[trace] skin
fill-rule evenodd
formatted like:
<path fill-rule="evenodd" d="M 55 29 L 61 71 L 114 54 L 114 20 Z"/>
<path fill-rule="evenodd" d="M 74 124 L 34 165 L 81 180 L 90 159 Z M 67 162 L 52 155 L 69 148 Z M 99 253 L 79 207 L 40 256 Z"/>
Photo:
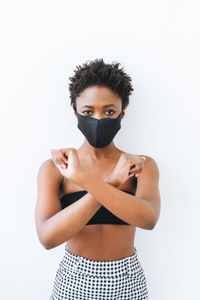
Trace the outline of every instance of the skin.
<path fill-rule="evenodd" d="M 113 141 L 107 146 L 103 148 L 94 148 L 86 139 L 79 149 L 66 148 L 67 157 L 60 151 L 42 164 L 38 173 L 38 198 L 35 211 L 35 217 L 37 232 L 40 240 L 46 249 L 51 249 L 67 241 L 69 250 L 73 253 L 94 260 L 114 260 L 123 258 L 135 254 L 134 243 L 136 227 L 150 230 L 154 228 L 160 213 L 160 196 L 158 187 L 159 171 L 156 163 L 150 156 L 145 156 L 145 165 L 139 156 L 126 153 L 115 146 Z M 77 113 L 99 119 L 107 117 L 116 118 L 122 110 L 122 100 L 107 87 L 92 86 L 83 91 L 76 100 Z M 103 205 L 113 213 L 131 225 L 97 224 L 84 226 L 97 211 Z M 85 189 L 88 193 L 71 205 L 62 210 L 59 201 L 59 187 L 62 183 L 63 194 L 67 194 Z M 135 197 L 120 190 L 133 191 L 133 177 L 135 173 L 139 173 Z M 60 167 L 64 162 L 68 164 L 68 168 Z M 103 106 L 113 104 L 107 108 Z M 123 112 L 122 119 L 124 118 L 125 112 Z M 132 168 L 134 163 L 136 167 Z M 85 105 L 93 107 L 85 107 Z"/>

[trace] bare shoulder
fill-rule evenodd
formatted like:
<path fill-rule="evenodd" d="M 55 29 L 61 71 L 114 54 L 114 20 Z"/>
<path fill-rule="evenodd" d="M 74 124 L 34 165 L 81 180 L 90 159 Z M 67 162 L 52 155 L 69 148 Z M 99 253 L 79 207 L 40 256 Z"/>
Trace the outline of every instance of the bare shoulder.
<path fill-rule="evenodd" d="M 44 161 L 43 161 L 41 165 L 40 166 L 39 171 L 42 170 L 49 169 L 53 169 L 51 170 L 56 169 L 57 169 L 52 159 L 48 159 Z"/>
<path fill-rule="evenodd" d="M 145 163 L 145 165 L 157 167 L 158 169 L 158 165 L 154 158 L 151 157 L 143 154 L 140 154 L 126 153 L 129 154 L 134 156 L 138 156 L 142 157 L 142 156 L 146 158 Z M 125 153 L 127 152 L 123 152 Z"/>
<path fill-rule="evenodd" d="M 159 168 L 157 163 L 155 159 L 150 156 L 145 155 L 141 154 L 140 156 L 144 156 L 146 158 L 145 163 L 147 165 L 158 169 Z"/>
<path fill-rule="evenodd" d="M 38 173 L 38 178 L 42 178 L 44 175 L 45 177 L 48 176 L 50 178 L 60 180 L 62 181 L 63 177 L 54 163 L 52 159 L 48 159 L 43 162 L 42 163 L 39 168 Z"/>
<path fill-rule="evenodd" d="M 38 194 L 41 195 L 47 194 L 50 195 L 57 193 L 59 193 L 60 185 L 62 184 L 63 180 L 63 176 L 58 169 L 54 163 L 52 159 L 48 159 L 44 161 L 39 168 L 37 176 L 37 180 Z"/>
<path fill-rule="evenodd" d="M 155 159 L 150 156 L 142 154 L 130 154 L 134 156 L 138 156 L 142 157 L 142 156 L 146 158 L 144 164 L 143 170 L 141 175 L 143 174 L 144 175 L 145 173 L 145 177 L 153 178 L 153 174 L 155 179 L 156 177 L 158 181 L 159 177 L 159 167 Z M 128 152 L 127 154 L 129 154 Z M 139 177 L 141 178 L 141 176 Z"/>
<path fill-rule="evenodd" d="M 145 183 L 149 182 L 148 183 L 155 186 L 158 186 L 159 182 L 159 178 L 160 176 L 159 171 L 159 167 L 155 159 L 150 156 L 145 155 L 141 154 L 140 156 L 143 156 L 147 159 L 145 159 L 143 168 L 139 176 L 138 177 L 138 182 L 141 182 L 144 186 L 144 182 Z"/>

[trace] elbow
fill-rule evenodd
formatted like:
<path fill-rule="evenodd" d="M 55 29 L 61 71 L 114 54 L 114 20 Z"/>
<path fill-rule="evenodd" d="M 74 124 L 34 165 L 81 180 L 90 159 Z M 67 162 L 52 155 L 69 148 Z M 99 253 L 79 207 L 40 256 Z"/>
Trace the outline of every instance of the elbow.
<path fill-rule="evenodd" d="M 157 221 L 155 217 L 156 216 L 152 217 L 149 219 L 147 224 L 146 227 L 147 230 L 151 230 L 154 229 L 155 225 L 156 225 Z"/>
<path fill-rule="evenodd" d="M 43 223 L 43 224 L 37 227 L 37 232 L 39 240 L 43 247 L 47 250 L 53 249 L 54 248 L 60 245 L 64 242 L 66 242 L 70 239 L 65 235 L 63 236 L 62 234 L 57 232 L 57 230 L 52 230 L 49 225 L 48 223 Z"/>
<path fill-rule="evenodd" d="M 44 227 L 42 231 L 41 229 L 39 233 L 38 232 L 38 237 L 41 244 L 46 250 L 49 250 L 55 247 L 53 241 L 52 236 L 51 238 L 49 234 L 47 234 L 47 233 L 44 229 Z"/>
<path fill-rule="evenodd" d="M 148 223 L 146 227 L 147 230 L 151 230 L 154 229 L 155 225 L 152 221 L 151 223 Z"/>
<path fill-rule="evenodd" d="M 49 250 L 55 248 L 60 245 L 64 242 L 67 242 L 68 240 L 61 241 L 60 239 L 56 239 L 52 237 L 54 236 L 47 236 L 46 234 L 46 236 L 40 239 L 40 241 L 43 246 L 46 250 Z"/>
<path fill-rule="evenodd" d="M 47 241 L 42 243 L 42 244 L 45 249 L 48 250 L 55 248 L 63 243 L 63 242 L 52 242 L 54 241 L 51 240 Z M 63 241 L 66 242 L 68 241 Z"/>
<path fill-rule="evenodd" d="M 56 247 L 55 242 L 54 236 L 52 231 L 50 231 L 49 226 L 48 228 L 47 224 L 45 220 L 44 222 L 40 223 L 37 226 L 37 234 L 40 242 L 43 247 L 47 250 L 49 250 L 55 247 Z"/>
<path fill-rule="evenodd" d="M 47 244 L 43 244 L 43 245 L 46 250 L 50 250 L 50 249 L 54 248 L 54 246 Z"/>
<path fill-rule="evenodd" d="M 50 239 L 45 238 L 47 237 L 41 236 L 43 237 L 39 236 L 39 240 L 41 244 L 46 250 L 50 250 L 50 249 L 54 248 L 52 244 L 49 240 Z"/>
<path fill-rule="evenodd" d="M 40 241 L 43 247 L 47 250 L 48 250 L 52 249 L 56 247 L 52 241 L 53 240 L 47 239 L 40 239 Z"/>

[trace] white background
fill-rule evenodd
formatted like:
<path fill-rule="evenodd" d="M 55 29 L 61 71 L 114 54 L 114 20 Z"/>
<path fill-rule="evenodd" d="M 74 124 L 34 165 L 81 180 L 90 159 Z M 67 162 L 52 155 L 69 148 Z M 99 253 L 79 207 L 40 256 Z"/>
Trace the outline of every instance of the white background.
<path fill-rule="evenodd" d="M 49 298 L 58 265 L 64 253 L 64 244 L 47 251 L 40 243 L 36 234 L 34 215 L 37 192 L 36 178 L 38 170 L 43 161 L 50 159 L 50 148 L 79 147 L 85 138 L 77 128 L 76 122 L 70 102 L 68 89 L 69 77 L 73 75 L 74 68 L 88 60 L 103 58 L 105 62 L 119 61 L 132 78 L 134 89 L 121 129 L 115 139 L 115 145 L 132 154 L 144 154 L 154 158 L 160 169 L 161 215 L 153 231 L 137 228 L 135 242 L 147 279 L 150 300 L 174 300 L 199 299 L 199 257 L 200 249 L 199 232 L 200 228 L 199 157 L 199 108 L 200 32 L 199 9 L 197 1 L 89 1 L 37 1 L 11 1 L 7 0 L 0 3 L 0 25 L 1 31 L 0 64 L 1 99 L 0 114 L 1 146 L 1 205 L 0 214 L 1 254 L 0 278 L 1 286 L 1 299 L 44 300 Z"/>

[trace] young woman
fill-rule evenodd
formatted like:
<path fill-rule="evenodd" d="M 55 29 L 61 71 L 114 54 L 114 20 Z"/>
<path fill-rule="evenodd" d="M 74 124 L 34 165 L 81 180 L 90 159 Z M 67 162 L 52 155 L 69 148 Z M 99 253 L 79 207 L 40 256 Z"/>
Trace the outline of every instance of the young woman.
<path fill-rule="evenodd" d="M 47 249 L 51 249 L 65 242 L 65 252 L 56 274 L 50 298 L 51 300 L 72 299 L 85 300 L 132 299 L 137 300 L 148 299 L 148 290 L 144 270 L 140 262 L 134 240 L 137 227 L 149 230 L 154 228 L 158 220 L 160 212 L 159 169 L 153 158 L 143 155 L 130 154 L 118 148 L 114 144 L 113 139 L 121 127 L 121 121 L 124 117 L 130 94 L 133 90 L 130 77 L 119 67 L 119 63 L 107 64 L 100 58 L 78 67 L 73 78 L 71 76 L 70 92 L 71 102 L 77 122 L 78 127 L 85 137 L 84 142 L 78 150 L 74 148 L 67 148 L 51 151 L 52 158 L 43 162 L 38 173 L 38 196 L 35 211 L 35 218 L 38 237 L 43 246 Z"/>

